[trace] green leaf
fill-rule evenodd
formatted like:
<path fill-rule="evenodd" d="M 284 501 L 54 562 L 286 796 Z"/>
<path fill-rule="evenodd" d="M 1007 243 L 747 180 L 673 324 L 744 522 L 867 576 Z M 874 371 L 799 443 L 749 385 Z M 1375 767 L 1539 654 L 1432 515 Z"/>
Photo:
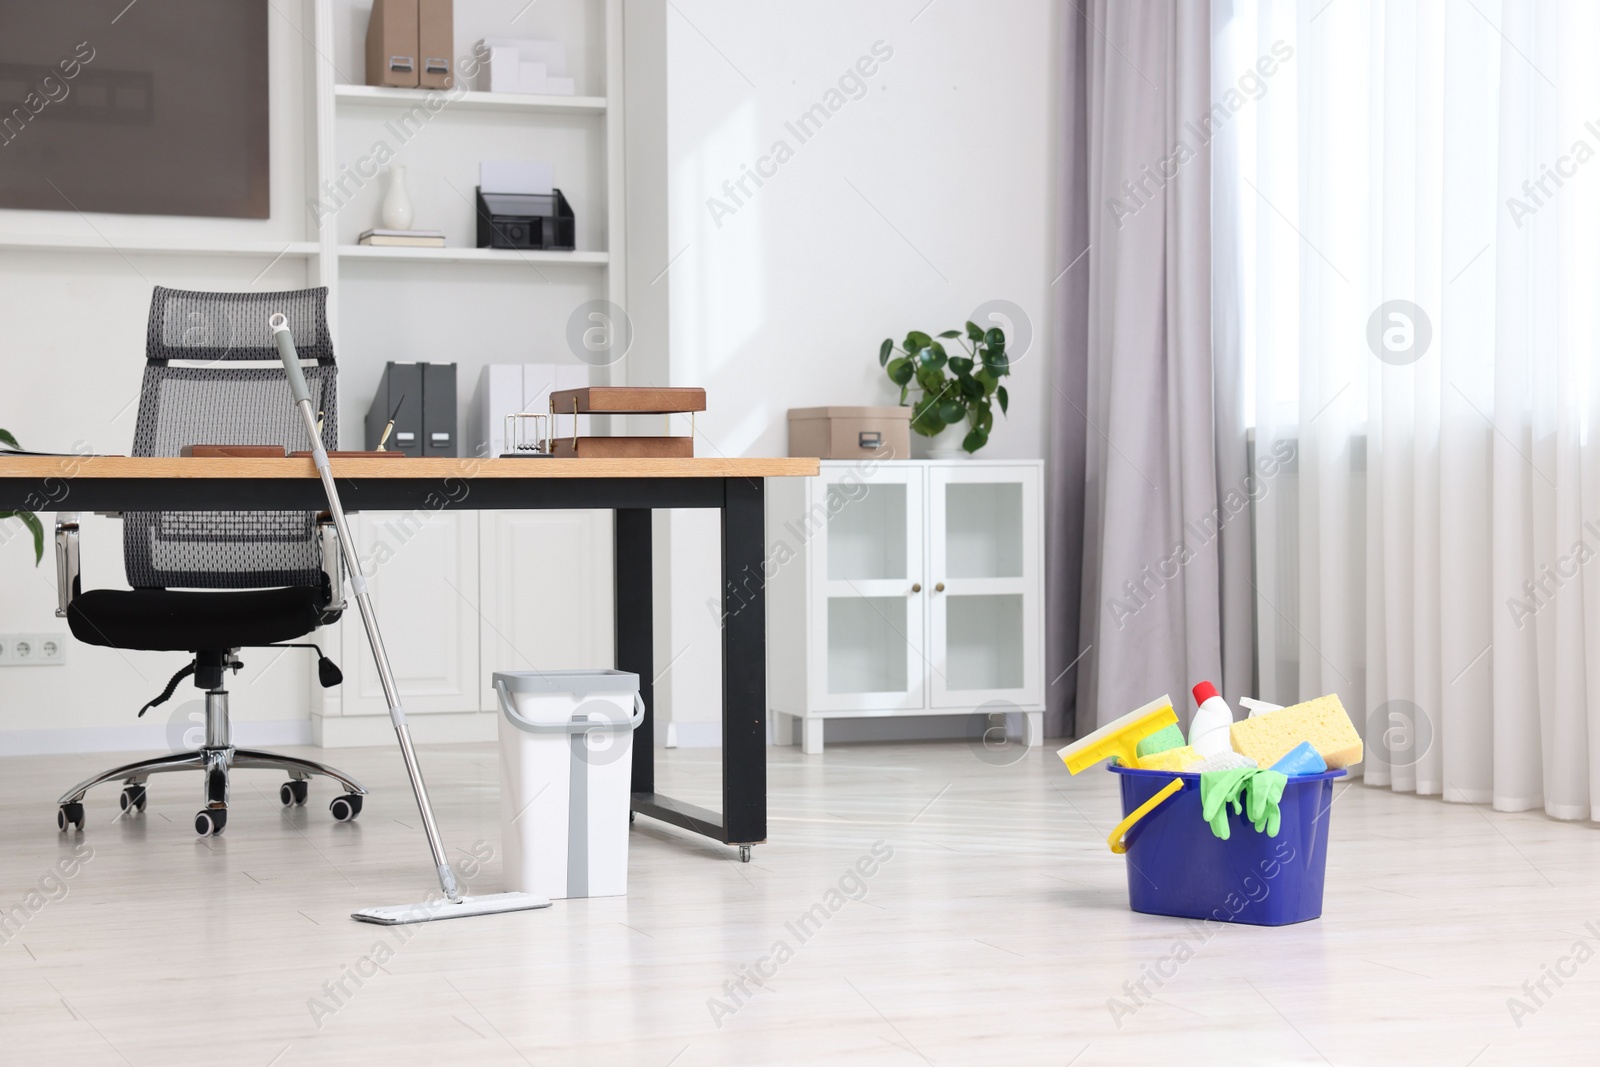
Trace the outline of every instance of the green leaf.
<path fill-rule="evenodd" d="M 974 429 L 965 436 L 961 447 L 970 454 L 976 452 L 986 444 L 988 435 L 984 430 Z"/>
<path fill-rule="evenodd" d="M 914 365 L 909 357 L 898 357 L 888 362 L 886 369 L 889 378 L 895 385 L 905 386 L 911 381 L 915 371 Z"/>
<path fill-rule="evenodd" d="M 984 359 L 985 367 L 996 377 L 1009 374 L 1009 359 L 1003 349 L 992 349 L 985 353 Z"/>
<path fill-rule="evenodd" d="M 983 384 L 971 376 L 965 376 L 958 379 L 958 384 L 961 394 L 970 399 L 978 399 L 984 396 L 985 391 Z"/>
<path fill-rule="evenodd" d="M 970 358 L 962 356 L 956 356 L 950 358 L 948 362 L 948 366 L 956 375 L 960 376 L 970 374 L 976 362 Z"/>
<path fill-rule="evenodd" d="M 960 330 L 948 330 L 940 333 L 938 337 L 947 339 L 959 337 L 962 335 Z"/>
<path fill-rule="evenodd" d="M 997 388 L 996 395 L 1000 405 L 1003 414 L 1008 414 L 1008 394 L 1006 389 L 1002 386 Z"/>
<path fill-rule="evenodd" d="M 961 421 L 966 417 L 966 408 L 959 400 L 948 400 L 939 405 L 938 414 L 941 420 L 947 425 L 952 425 Z"/>
<path fill-rule="evenodd" d="M 967 337 L 973 341 L 981 343 L 984 337 L 984 331 L 973 322 L 967 321 L 965 326 Z"/>
<path fill-rule="evenodd" d="M 6 430 L 0 429 L 0 443 L 3 443 L 14 449 L 21 450 L 21 446 L 13 435 Z"/>
<path fill-rule="evenodd" d="M 902 384 L 900 392 L 899 406 L 907 406 L 908 388 Z"/>
<path fill-rule="evenodd" d="M 924 366 L 916 369 L 916 377 L 919 384 L 930 397 L 938 398 L 945 392 L 947 385 L 941 370 Z"/>
<path fill-rule="evenodd" d="M 1005 342 L 1005 336 L 1003 330 L 997 327 L 992 327 L 984 333 L 983 338 L 984 342 L 991 347 L 996 346 L 1003 346 Z"/>
<path fill-rule="evenodd" d="M 921 351 L 920 356 L 922 365 L 932 370 L 938 370 L 945 366 L 948 358 L 942 345 L 937 342 L 932 342 L 929 346 Z"/>
<path fill-rule="evenodd" d="M 893 344 L 892 339 L 885 339 L 880 346 L 879 355 L 880 367 L 885 366 L 893 349 Z"/>
<path fill-rule="evenodd" d="M 903 342 L 903 347 L 909 355 L 917 350 L 930 346 L 933 342 L 929 335 L 920 331 L 910 331 Z"/>

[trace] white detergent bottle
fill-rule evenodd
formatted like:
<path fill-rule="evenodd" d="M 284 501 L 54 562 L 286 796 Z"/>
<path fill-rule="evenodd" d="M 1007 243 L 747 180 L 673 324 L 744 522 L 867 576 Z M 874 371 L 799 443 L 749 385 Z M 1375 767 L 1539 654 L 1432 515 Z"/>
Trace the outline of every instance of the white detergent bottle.
<path fill-rule="evenodd" d="M 1201 757 L 1211 757 L 1232 751 L 1229 729 L 1233 721 L 1232 711 L 1211 682 L 1203 681 L 1193 687 L 1192 693 L 1198 707 L 1191 721 L 1188 739 L 1189 744 Z"/>

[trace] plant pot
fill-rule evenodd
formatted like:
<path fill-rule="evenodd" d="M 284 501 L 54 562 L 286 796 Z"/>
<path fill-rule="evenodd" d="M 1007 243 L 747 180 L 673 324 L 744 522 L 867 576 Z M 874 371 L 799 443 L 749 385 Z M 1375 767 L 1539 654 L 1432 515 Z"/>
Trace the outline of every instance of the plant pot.
<path fill-rule="evenodd" d="M 913 435 L 914 444 L 918 446 L 913 453 L 916 458 L 943 460 L 969 458 L 972 454 L 965 451 L 961 446 L 966 432 L 964 426 L 949 427 L 934 437 L 930 438 L 919 435 Z"/>

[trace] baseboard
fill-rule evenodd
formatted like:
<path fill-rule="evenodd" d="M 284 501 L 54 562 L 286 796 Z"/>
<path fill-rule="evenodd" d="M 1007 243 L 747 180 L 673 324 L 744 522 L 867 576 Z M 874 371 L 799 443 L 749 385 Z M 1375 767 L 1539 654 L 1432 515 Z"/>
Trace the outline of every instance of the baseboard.
<path fill-rule="evenodd" d="M 498 737 L 497 712 L 434 713 L 408 713 L 406 717 L 413 740 L 419 744 L 444 743 L 491 742 Z M 387 745 L 395 740 L 394 730 L 388 715 L 323 716 L 313 713 L 309 724 L 312 743 L 327 748 L 369 747 Z"/>
<path fill-rule="evenodd" d="M 0 756 L 25 756 L 90 753 L 175 751 L 170 740 L 170 724 L 158 721 L 118 726 L 7 730 L 0 730 Z M 234 745 L 241 747 L 265 748 L 314 744 L 311 721 L 299 720 L 235 721 L 231 724 Z"/>

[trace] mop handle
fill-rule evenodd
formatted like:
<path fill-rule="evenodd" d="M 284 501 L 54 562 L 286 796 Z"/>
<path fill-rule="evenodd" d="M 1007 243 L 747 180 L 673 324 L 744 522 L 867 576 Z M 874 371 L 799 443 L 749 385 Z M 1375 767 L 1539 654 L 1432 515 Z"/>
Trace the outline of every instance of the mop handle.
<path fill-rule="evenodd" d="M 328 459 L 317 428 L 317 419 L 285 314 L 277 312 L 268 319 L 296 407 L 301 414 L 311 445 L 312 460 L 318 470 L 338 536 L 342 554 L 375 663 L 442 887 L 450 901 L 460 901 L 460 894 L 433 814 L 389 662 L 370 601 L 366 580 L 361 570 Z"/>

